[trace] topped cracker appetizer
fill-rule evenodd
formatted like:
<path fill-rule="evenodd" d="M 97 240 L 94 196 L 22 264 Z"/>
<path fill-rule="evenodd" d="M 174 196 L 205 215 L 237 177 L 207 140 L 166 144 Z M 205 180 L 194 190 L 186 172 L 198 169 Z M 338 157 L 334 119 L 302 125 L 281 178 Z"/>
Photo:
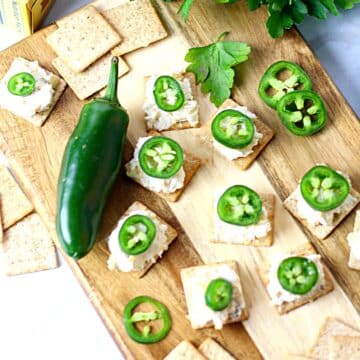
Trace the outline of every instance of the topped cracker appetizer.
<path fill-rule="evenodd" d="M 304 175 L 295 191 L 284 201 L 284 205 L 313 235 L 320 239 L 325 239 L 340 223 L 352 210 L 360 202 L 360 194 L 353 189 L 350 180 L 348 176 L 325 165 L 317 165 L 312 168 Z"/>
<path fill-rule="evenodd" d="M 213 242 L 220 243 L 237 244 L 255 246 L 271 246 L 273 241 L 274 225 L 275 197 L 270 194 L 260 196 L 254 190 L 242 185 L 234 185 L 223 192 L 215 201 L 215 206 L 216 212 L 214 216 L 214 237 Z"/>
<path fill-rule="evenodd" d="M 274 131 L 259 119 L 251 112 L 245 106 L 241 106 L 231 99 L 227 99 L 220 107 L 213 116 L 211 122 L 211 130 L 214 149 L 222 156 L 229 160 L 235 161 L 242 170 L 246 170 L 254 162 L 256 158 L 274 136 Z"/>
<path fill-rule="evenodd" d="M 49 116 L 65 89 L 66 85 L 62 79 L 41 67 L 37 61 L 30 61 L 20 57 L 16 57 L 13 61 L 8 71 L 0 82 L 0 106 L 16 115 L 21 117 L 30 122 L 36 126 L 41 126 Z"/>
<path fill-rule="evenodd" d="M 198 101 L 195 98 L 196 90 L 194 74 L 189 73 L 178 73 L 180 74 L 162 75 L 158 76 L 154 75 L 147 78 L 146 87 L 145 102 L 143 107 L 145 114 L 145 121 L 147 130 L 155 129 L 159 131 L 170 130 L 175 130 L 199 127 L 200 126 Z"/>
<path fill-rule="evenodd" d="M 125 165 L 127 174 L 131 178 L 145 188 L 159 194 L 166 200 L 176 202 L 181 195 L 185 187 L 190 181 L 195 174 L 200 165 L 200 160 L 189 154 L 185 154 L 180 145 L 175 141 L 164 136 L 155 135 L 146 137 L 139 138 L 138 142 L 135 148 L 133 159 Z"/>

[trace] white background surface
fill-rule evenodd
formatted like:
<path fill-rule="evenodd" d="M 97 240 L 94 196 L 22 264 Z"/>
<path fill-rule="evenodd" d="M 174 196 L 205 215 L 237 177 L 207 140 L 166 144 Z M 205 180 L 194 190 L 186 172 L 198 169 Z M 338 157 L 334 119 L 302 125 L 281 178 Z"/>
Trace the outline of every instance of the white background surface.
<path fill-rule="evenodd" d="M 34 359 L 39 360 L 77 359 L 98 360 L 122 359 L 121 355 L 100 319 L 68 267 L 62 260 L 59 269 L 32 274 L 7 278 L 0 273 L 0 360 Z M 355 111 L 360 115 L 360 5 L 356 9 L 345 13 L 339 17 L 333 17 L 325 21 L 309 19 L 300 27 L 302 33 Z M 57 0 L 45 22 L 49 23 L 89 2 L 85 0 Z M 19 40 L 18 36 L 0 27 L 0 50 Z"/>

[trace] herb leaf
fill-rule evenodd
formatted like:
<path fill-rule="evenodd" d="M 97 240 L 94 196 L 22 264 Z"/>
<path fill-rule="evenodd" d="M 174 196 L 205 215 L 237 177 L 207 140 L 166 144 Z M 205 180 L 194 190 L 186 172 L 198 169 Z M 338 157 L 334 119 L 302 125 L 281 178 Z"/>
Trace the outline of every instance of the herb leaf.
<path fill-rule="evenodd" d="M 201 89 L 204 94 L 210 93 L 210 99 L 216 106 L 220 106 L 224 101 L 230 97 L 232 88 L 234 83 L 234 77 L 235 73 L 232 67 L 247 60 L 251 49 L 246 43 L 234 41 L 223 41 L 223 38 L 229 33 L 225 32 L 219 36 L 216 42 L 207 46 L 194 48 L 190 49 L 184 59 L 191 64 L 187 67 L 187 71 L 194 73 L 196 77 L 197 83 L 201 83 Z"/>
<path fill-rule="evenodd" d="M 193 4 L 194 0 L 183 0 L 183 2 L 180 7 L 178 11 L 178 12 L 183 18 L 185 22 L 188 20 L 188 19 L 192 4 Z"/>

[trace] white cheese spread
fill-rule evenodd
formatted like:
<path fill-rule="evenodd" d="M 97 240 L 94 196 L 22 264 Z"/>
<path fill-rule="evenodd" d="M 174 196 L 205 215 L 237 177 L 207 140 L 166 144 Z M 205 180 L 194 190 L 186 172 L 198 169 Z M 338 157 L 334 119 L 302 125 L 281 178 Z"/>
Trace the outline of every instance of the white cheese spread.
<path fill-rule="evenodd" d="M 0 106 L 7 109 L 15 114 L 26 118 L 30 118 L 37 114 L 48 110 L 53 102 L 55 91 L 59 84 L 59 78 L 53 74 L 40 67 L 37 61 L 30 61 L 20 58 L 15 58 L 4 78 L 0 81 Z M 31 94 L 27 96 L 18 96 L 10 93 L 7 86 L 11 77 L 22 72 L 26 72 L 31 74 L 35 78 L 36 84 L 35 91 Z"/>
<path fill-rule="evenodd" d="M 336 208 L 331 210 L 322 212 L 314 209 L 309 205 L 303 197 L 301 193 L 300 187 L 299 185 L 295 191 L 295 196 L 297 203 L 297 207 L 298 213 L 300 218 L 304 219 L 311 225 L 317 225 L 332 226 L 338 214 L 342 214 L 347 209 L 354 203 L 354 197 L 350 193 L 342 204 Z"/>
<path fill-rule="evenodd" d="M 271 230 L 272 226 L 268 216 L 267 208 L 263 207 L 258 223 L 252 225 L 246 226 L 241 226 L 227 223 L 221 220 L 218 216 L 216 208 L 221 195 L 216 198 L 214 206 L 215 210 L 214 219 L 214 236 L 215 240 L 223 242 L 227 242 L 235 244 L 238 243 L 240 244 L 244 241 L 253 241 L 253 240 L 265 237 Z"/>
<path fill-rule="evenodd" d="M 172 112 L 167 112 L 160 109 L 157 105 L 155 101 L 153 92 L 155 83 L 159 76 L 151 76 L 146 83 L 146 87 L 145 102 L 143 108 L 145 115 L 145 120 L 148 128 L 155 129 L 161 131 L 171 128 L 174 124 L 187 121 L 194 127 L 199 124 L 199 106 L 197 101 L 193 97 L 191 83 L 188 78 L 180 76 L 172 75 L 179 83 L 183 91 L 185 98 L 185 102 L 181 108 Z M 176 102 L 176 98 L 169 88 L 167 96 L 169 101 Z"/>
<path fill-rule="evenodd" d="M 293 255 L 278 256 L 272 264 L 269 273 L 269 282 L 267 286 L 267 289 L 270 296 L 271 300 L 274 305 L 281 305 L 286 302 L 293 302 L 301 298 L 307 299 L 312 298 L 315 293 L 318 293 L 321 288 L 325 285 L 325 281 L 324 268 L 322 264 L 320 255 L 316 254 L 310 254 L 312 255 L 303 256 L 315 263 L 317 267 L 319 276 L 317 282 L 311 290 L 307 294 L 301 295 L 293 294 L 284 289 L 281 285 L 278 279 L 277 274 L 278 268 L 281 262 L 286 258 L 293 256 Z"/>
<path fill-rule="evenodd" d="M 347 237 L 348 243 L 350 247 L 351 251 L 351 256 L 358 260 L 360 260 L 360 233 L 358 230 L 357 232 L 353 232 L 349 233 Z"/>
<path fill-rule="evenodd" d="M 213 144 L 215 149 L 228 160 L 234 160 L 238 158 L 245 157 L 253 153 L 253 149 L 259 142 L 263 136 L 260 132 L 258 132 L 254 124 L 255 129 L 254 136 L 250 144 L 245 147 L 241 149 L 236 149 L 230 148 L 220 143 L 213 138 Z M 256 115 L 248 110 L 246 106 L 237 106 L 235 107 L 230 107 L 223 109 L 219 110 L 216 115 L 225 110 L 229 110 L 230 109 L 239 111 L 245 115 L 252 119 L 256 118 Z"/>
<path fill-rule="evenodd" d="M 111 254 L 108 261 L 108 265 L 109 269 L 113 269 L 116 267 L 121 271 L 126 272 L 143 270 L 149 263 L 154 263 L 157 257 L 162 255 L 163 252 L 166 251 L 168 246 L 166 233 L 167 231 L 167 226 L 159 222 L 159 221 L 150 210 L 139 210 L 132 212 L 127 216 L 120 220 L 116 227 L 109 236 L 108 243 L 108 247 Z M 129 217 L 135 215 L 142 215 L 150 217 L 153 221 L 156 227 L 156 236 L 149 248 L 145 252 L 138 255 L 127 255 L 121 248 L 119 242 L 119 232 L 123 224 Z"/>
<path fill-rule="evenodd" d="M 155 192 L 172 193 L 184 186 L 185 174 L 183 167 L 173 176 L 167 179 L 156 178 L 148 175 L 143 171 L 139 163 L 139 153 L 142 146 L 151 136 L 139 138 L 134 152 L 134 156 L 132 160 L 125 165 L 127 175 L 139 183 L 144 187 L 150 190 Z"/>
<path fill-rule="evenodd" d="M 196 328 L 200 328 L 206 326 L 211 321 L 216 329 L 221 329 L 225 321 L 230 318 L 239 318 L 242 310 L 245 306 L 245 304 L 239 304 L 233 299 L 227 308 L 221 311 L 214 311 L 206 305 L 205 298 L 206 289 L 211 281 L 218 278 L 222 278 L 232 283 L 235 290 L 238 286 L 237 284 L 239 280 L 238 274 L 229 266 L 225 264 L 219 264 L 218 267 L 199 267 L 196 272 L 187 285 L 188 296 L 186 297 L 191 300 L 191 304 L 188 304 L 189 318 L 193 327 Z"/>

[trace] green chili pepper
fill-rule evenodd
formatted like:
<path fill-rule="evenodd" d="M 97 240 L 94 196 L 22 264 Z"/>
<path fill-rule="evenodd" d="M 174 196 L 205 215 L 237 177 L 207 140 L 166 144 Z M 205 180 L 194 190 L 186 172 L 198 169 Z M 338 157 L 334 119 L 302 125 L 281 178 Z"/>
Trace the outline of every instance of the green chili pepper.
<path fill-rule="evenodd" d="M 154 88 L 153 92 L 156 104 L 162 110 L 168 112 L 172 112 L 177 110 L 181 108 L 185 102 L 185 98 L 184 93 L 178 81 L 174 78 L 170 76 L 159 76 L 155 82 Z"/>
<path fill-rule="evenodd" d="M 146 344 L 152 344 L 160 341 L 166 337 L 171 329 L 172 321 L 168 310 L 165 305 L 150 297 L 146 296 L 139 296 L 130 301 L 126 306 L 123 315 L 123 322 L 127 333 L 130 338 L 139 343 Z M 151 304 L 155 311 L 148 312 L 134 311 L 136 307 L 137 307 L 144 303 Z M 162 320 L 162 328 L 154 333 L 153 334 L 151 326 L 149 323 L 156 320 Z M 142 330 L 139 330 L 135 324 L 143 321 L 145 325 Z"/>
<path fill-rule="evenodd" d="M 312 87 L 312 83 L 309 77 L 301 67 L 289 61 L 279 61 L 272 64 L 265 72 L 260 82 L 258 91 L 261 98 L 267 105 L 275 109 L 279 100 L 285 95 L 295 90 L 310 90 Z M 281 73 L 289 71 L 289 77 L 283 80 L 279 78 Z"/>
<path fill-rule="evenodd" d="M 277 112 L 280 118 L 289 131 L 298 136 L 309 136 L 314 134 L 321 130 L 326 125 L 326 108 L 320 96 L 315 92 L 308 90 L 301 90 L 297 91 L 294 91 L 283 96 L 277 105 Z"/>
<path fill-rule="evenodd" d="M 283 260 L 280 265 L 277 272 L 277 276 L 281 286 L 290 293 L 299 295 L 303 295 L 307 293 L 314 287 L 318 280 L 318 270 L 316 264 L 312 261 L 304 257 L 290 257 Z"/>
<path fill-rule="evenodd" d="M 348 180 L 344 176 L 327 166 L 319 165 L 309 170 L 303 177 L 300 183 L 300 188 L 302 196 L 309 205 L 316 210 L 324 212 L 334 209 L 341 205 L 345 200 L 349 194 L 350 190 L 350 185 Z"/>
<path fill-rule="evenodd" d="M 121 249 L 128 255 L 137 255 L 145 252 L 151 245 L 156 235 L 156 226 L 152 220 L 148 217 L 143 215 L 136 214 L 131 216 L 126 219 L 121 228 L 119 232 L 119 241 Z"/>
<path fill-rule="evenodd" d="M 233 287 L 230 282 L 222 278 L 218 278 L 211 281 L 208 286 L 206 290 L 205 296 L 205 300 L 208 307 L 215 311 L 219 311 L 223 310 L 228 307 L 232 300 L 233 292 Z"/>
<path fill-rule="evenodd" d="M 117 96 L 118 68 L 118 60 L 115 56 L 112 61 L 108 88 L 104 98 L 95 99 L 85 105 L 82 110 L 79 121 L 67 144 L 64 154 L 58 184 L 57 209 L 57 233 L 61 244 L 65 252 L 74 259 L 79 259 L 87 254 L 94 245 L 99 225 L 108 196 L 117 176 L 121 164 L 129 119 L 126 111 L 120 105 Z"/>
<path fill-rule="evenodd" d="M 220 219 L 225 222 L 236 225 L 245 226 L 256 224 L 261 216 L 262 208 L 262 203 L 261 199 L 257 193 L 248 187 L 241 185 L 236 185 L 227 189 L 220 198 L 217 205 L 217 212 Z"/>
<path fill-rule="evenodd" d="M 247 116 L 240 112 L 232 109 L 228 109 L 223 111 L 216 115 L 212 123 L 211 128 L 212 134 L 216 141 L 220 143 L 225 146 L 236 149 L 240 149 L 245 147 L 250 144 L 254 136 L 255 130 L 254 124 L 252 120 Z"/>
<path fill-rule="evenodd" d="M 10 78 L 7 85 L 8 89 L 9 92 L 14 95 L 19 96 L 25 97 L 30 95 L 35 91 L 36 81 L 33 75 L 29 73 L 25 72 L 20 73 L 16 74 Z"/>
<path fill-rule="evenodd" d="M 176 175 L 182 166 L 184 161 L 184 154 L 180 145 L 175 141 L 169 138 L 162 136 L 154 136 L 147 140 L 142 146 L 139 153 L 139 163 L 142 170 L 149 176 L 159 178 L 166 179 Z"/>

